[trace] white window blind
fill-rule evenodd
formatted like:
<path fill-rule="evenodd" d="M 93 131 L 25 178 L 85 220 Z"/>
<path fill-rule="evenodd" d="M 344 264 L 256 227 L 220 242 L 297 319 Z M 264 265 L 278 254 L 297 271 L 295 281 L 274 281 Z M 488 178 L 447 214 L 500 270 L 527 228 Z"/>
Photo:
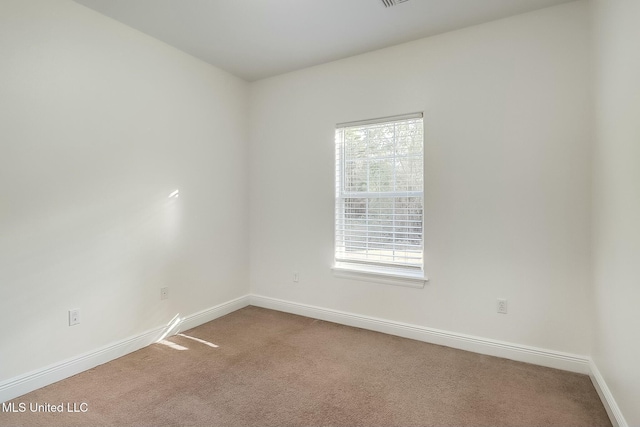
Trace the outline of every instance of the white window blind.
<path fill-rule="evenodd" d="M 423 271 L 423 186 L 424 142 L 422 113 L 409 115 L 337 125 L 335 134 L 336 154 L 335 254 L 336 264 L 354 265 L 363 268 L 371 267 L 378 271 Z"/>

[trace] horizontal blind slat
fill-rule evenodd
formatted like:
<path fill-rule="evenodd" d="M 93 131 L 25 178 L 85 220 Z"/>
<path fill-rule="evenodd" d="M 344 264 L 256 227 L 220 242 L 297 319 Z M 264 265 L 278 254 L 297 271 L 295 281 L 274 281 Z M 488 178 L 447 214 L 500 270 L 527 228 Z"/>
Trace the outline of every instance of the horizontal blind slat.
<path fill-rule="evenodd" d="M 423 197 L 424 135 L 422 113 L 401 116 L 337 124 L 336 129 L 336 188 L 335 223 L 336 261 L 400 268 L 423 268 Z"/>

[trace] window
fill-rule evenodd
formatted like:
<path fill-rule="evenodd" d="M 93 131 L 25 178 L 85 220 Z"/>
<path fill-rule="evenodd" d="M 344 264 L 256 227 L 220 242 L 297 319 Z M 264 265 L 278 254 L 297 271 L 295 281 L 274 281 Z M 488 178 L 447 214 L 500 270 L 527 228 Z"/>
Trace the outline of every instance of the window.
<path fill-rule="evenodd" d="M 422 280 L 424 285 L 423 248 L 423 186 L 424 142 L 422 113 L 382 119 L 341 124 L 337 125 L 335 134 L 336 154 L 335 256 L 334 270 L 357 272 Z"/>

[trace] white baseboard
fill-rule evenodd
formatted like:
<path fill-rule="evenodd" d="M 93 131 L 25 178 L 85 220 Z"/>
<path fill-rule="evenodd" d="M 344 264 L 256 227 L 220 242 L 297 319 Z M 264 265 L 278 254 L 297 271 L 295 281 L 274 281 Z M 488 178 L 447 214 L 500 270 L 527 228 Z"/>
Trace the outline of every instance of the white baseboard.
<path fill-rule="evenodd" d="M 177 332 L 181 332 L 201 325 L 247 306 L 250 304 L 250 295 L 246 295 L 215 306 L 187 316 L 181 319 Z"/>
<path fill-rule="evenodd" d="M 256 306 L 290 313 L 341 324 L 375 331 L 431 343 L 488 355 L 559 369 L 586 374 L 590 373 L 589 357 L 489 339 L 387 320 L 308 305 L 252 294 L 250 298 L 250 304 Z"/>
<path fill-rule="evenodd" d="M 628 427 L 628 424 L 625 419 L 611 392 L 599 370 L 593 360 L 590 360 L 590 378 L 601 400 L 614 427 Z"/>
<path fill-rule="evenodd" d="M 179 319 L 171 325 L 162 326 L 63 361 L 5 381 L 0 384 L 0 402 L 4 402 L 128 354 L 156 342 L 162 337 L 190 329 L 245 307 L 251 305 L 285 312 L 431 343 L 460 349 L 589 375 L 611 420 L 614 427 L 629 427 L 604 379 L 594 362 L 588 357 L 510 343 L 366 316 L 252 294 L 240 297 Z"/>
<path fill-rule="evenodd" d="M 0 382 L 0 402 L 4 402 L 45 386 L 77 374 L 135 351 L 154 343 L 173 329 L 177 329 L 172 334 L 195 327 L 249 305 L 249 296 L 247 295 L 185 317 L 181 319 L 174 326 L 169 325 L 156 328 L 105 346 L 93 351 L 88 352 L 8 380 Z"/>
<path fill-rule="evenodd" d="M 129 338 L 113 343 L 90 352 L 85 353 L 11 379 L 0 383 L 0 402 L 4 402 L 37 389 L 69 377 L 137 350 L 153 343 L 163 334 L 165 327 L 159 327 Z"/>

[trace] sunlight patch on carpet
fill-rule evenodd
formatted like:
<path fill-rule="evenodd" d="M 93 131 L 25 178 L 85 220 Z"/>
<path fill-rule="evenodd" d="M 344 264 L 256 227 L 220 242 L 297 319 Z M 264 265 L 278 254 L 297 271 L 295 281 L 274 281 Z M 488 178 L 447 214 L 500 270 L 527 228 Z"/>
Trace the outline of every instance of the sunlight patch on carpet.
<path fill-rule="evenodd" d="M 197 338 L 180 333 L 176 335 L 193 340 L 206 345 L 213 348 L 218 348 L 219 346 L 208 341 Z"/>
<path fill-rule="evenodd" d="M 171 342 L 167 340 L 162 340 L 157 343 L 160 344 L 165 345 L 176 350 L 182 350 L 180 351 L 187 350 L 189 349 L 185 347 L 175 343 Z"/>

